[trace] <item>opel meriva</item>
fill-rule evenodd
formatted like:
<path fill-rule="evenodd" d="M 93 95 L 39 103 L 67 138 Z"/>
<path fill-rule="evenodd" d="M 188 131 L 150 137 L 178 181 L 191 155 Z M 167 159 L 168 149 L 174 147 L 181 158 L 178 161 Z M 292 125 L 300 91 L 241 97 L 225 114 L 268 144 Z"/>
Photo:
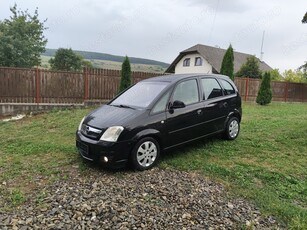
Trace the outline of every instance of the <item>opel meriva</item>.
<path fill-rule="evenodd" d="M 157 162 L 161 151 L 198 139 L 218 134 L 223 133 L 227 139 L 233 140 L 238 136 L 240 129 L 240 123 L 242 115 L 241 99 L 237 89 L 233 82 L 227 76 L 208 74 L 182 74 L 178 75 L 170 75 L 151 78 L 141 81 L 129 88 L 109 102 L 92 112 L 82 119 L 76 134 L 76 145 L 82 157 L 91 161 L 98 161 L 107 166 L 114 166 L 125 165 L 128 161 L 138 170 L 144 170 L 153 167 Z"/>

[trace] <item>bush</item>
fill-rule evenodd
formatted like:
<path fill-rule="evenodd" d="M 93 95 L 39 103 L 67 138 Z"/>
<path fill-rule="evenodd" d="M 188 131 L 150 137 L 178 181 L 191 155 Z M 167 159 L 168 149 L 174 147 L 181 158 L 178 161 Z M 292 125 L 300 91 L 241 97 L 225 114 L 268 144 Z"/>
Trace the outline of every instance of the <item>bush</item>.
<path fill-rule="evenodd" d="M 261 105 L 265 105 L 270 103 L 272 99 L 271 81 L 271 77 L 269 72 L 265 72 L 264 76 L 263 76 L 259 91 L 258 92 L 257 99 L 256 97 L 256 102 Z"/>

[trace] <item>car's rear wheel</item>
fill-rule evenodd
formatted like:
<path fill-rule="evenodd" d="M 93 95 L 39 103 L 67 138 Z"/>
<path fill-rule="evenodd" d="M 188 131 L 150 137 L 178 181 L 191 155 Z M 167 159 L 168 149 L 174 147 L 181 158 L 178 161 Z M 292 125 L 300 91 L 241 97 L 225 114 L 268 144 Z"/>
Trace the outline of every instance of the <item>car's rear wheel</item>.
<path fill-rule="evenodd" d="M 236 139 L 239 134 L 240 130 L 240 123 L 238 118 L 236 117 L 231 117 L 227 123 L 227 125 L 225 131 L 225 135 L 226 139 L 231 140 L 232 140 Z"/>
<path fill-rule="evenodd" d="M 131 156 L 131 161 L 134 168 L 141 171 L 146 170 L 153 167 L 157 162 L 159 158 L 160 154 L 160 149 L 159 144 L 154 138 L 150 137 L 146 137 L 146 138 L 141 139 L 135 146 L 132 151 Z"/>

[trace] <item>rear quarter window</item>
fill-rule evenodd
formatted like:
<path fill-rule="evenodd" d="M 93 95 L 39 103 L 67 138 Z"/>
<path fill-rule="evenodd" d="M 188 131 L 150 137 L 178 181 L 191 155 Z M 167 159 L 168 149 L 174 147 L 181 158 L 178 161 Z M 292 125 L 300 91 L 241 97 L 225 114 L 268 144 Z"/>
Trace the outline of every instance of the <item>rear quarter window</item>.
<path fill-rule="evenodd" d="M 231 84 L 227 81 L 222 79 L 220 79 L 220 82 L 222 85 L 224 93 L 224 95 L 228 95 L 235 94 L 235 90 Z"/>

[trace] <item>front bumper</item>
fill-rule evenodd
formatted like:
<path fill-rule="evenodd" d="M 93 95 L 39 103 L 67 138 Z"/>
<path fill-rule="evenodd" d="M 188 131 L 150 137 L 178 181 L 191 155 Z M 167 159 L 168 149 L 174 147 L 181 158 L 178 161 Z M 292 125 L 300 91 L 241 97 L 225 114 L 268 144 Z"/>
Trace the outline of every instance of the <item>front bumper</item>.
<path fill-rule="evenodd" d="M 129 158 L 129 156 L 133 146 L 133 141 L 110 142 L 100 141 L 93 140 L 82 135 L 80 131 L 76 131 L 76 146 L 80 155 L 85 159 L 90 161 L 102 163 L 104 165 L 108 167 L 117 168 L 125 166 Z M 107 157 L 107 161 L 105 160 Z"/>

